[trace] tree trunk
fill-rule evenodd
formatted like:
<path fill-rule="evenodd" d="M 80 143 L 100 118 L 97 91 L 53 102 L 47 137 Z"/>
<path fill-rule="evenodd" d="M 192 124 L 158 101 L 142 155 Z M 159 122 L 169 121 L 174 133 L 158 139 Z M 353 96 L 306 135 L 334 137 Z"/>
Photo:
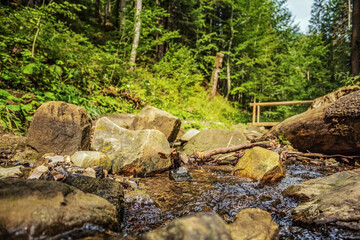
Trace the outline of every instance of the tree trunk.
<path fill-rule="evenodd" d="M 126 0 L 121 0 L 121 3 L 120 8 L 121 14 L 120 23 L 121 31 L 124 32 L 126 27 L 126 10 L 125 12 L 126 4 Z"/>
<path fill-rule="evenodd" d="M 360 67 L 359 63 L 360 53 L 360 0 L 354 0 L 353 3 L 353 12 L 352 25 L 353 23 L 352 30 L 351 51 L 351 76 L 353 77 L 359 74 Z"/>
<path fill-rule="evenodd" d="M 231 36 L 230 38 L 228 50 L 227 65 L 227 92 L 226 97 L 228 100 L 231 89 L 231 79 L 230 62 L 230 54 L 232 46 L 233 36 L 234 36 L 233 19 L 233 5 L 231 11 L 230 26 Z"/>
<path fill-rule="evenodd" d="M 216 94 L 218 82 L 219 75 L 222 65 L 224 54 L 220 53 L 217 53 L 216 56 L 215 60 L 214 67 L 211 78 L 211 84 L 212 88 L 210 96 L 210 97 L 211 102 L 214 98 Z"/>
<path fill-rule="evenodd" d="M 95 12 L 94 17 L 99 20 L 98 21 L 101 25 L 101 18 L 100 14 L 101 4 L 101 0 L 96 0 L 95 5 Z"/>
<path fill-rule="evenodd" d="M 137 50 L 139 43 L 140 34 L 141 22 L 141 18 L 142 0 L 136 0 L 136 5 L 135 22 L 134 37 L 131 54 L 130 57 L 130 61 L 129 61 L 131 68 L 130 66 L 130 70 L 134 70 L 135 68 L 135 64 L 136 60 Z"/>
<path fill-rule="evenodd" d="M 293 146 L 303 152 L 307 151 L 328 154 L 345 154 L 343 155 L 358 154 L 360 151 L 360 113 L 359 109 L 360 103 L 360 90 L 348 94 L 340 98 L 333 103 L 325 104 L 319 107 L 311 109 L 301 114 L 296 115 L 284 121 L 272 128 L 266 137 L 275 136 L 281 136 L 292 143 Z"/>

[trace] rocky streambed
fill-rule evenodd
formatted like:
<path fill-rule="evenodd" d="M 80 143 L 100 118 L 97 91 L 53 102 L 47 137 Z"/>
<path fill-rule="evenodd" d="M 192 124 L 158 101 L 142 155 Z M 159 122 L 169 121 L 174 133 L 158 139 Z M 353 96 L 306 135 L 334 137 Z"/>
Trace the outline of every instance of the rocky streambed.
<path fill-rule="evenodd" d="M 241 124 L 230 129 L 191 130 L 185 134 L 179 134 L 181 120 L 168 113 L 152 107 L 146 107 L 137 115 L 113 115 L 100 118 L 94 123 L 88 118 L 85 109 L 62 102 L 49 102 L 38 108 L 26 138 L 0 133 L 0 239 L 230 239 L 360 239 L 360 192 L 358 185 L 360 181 L 359 156 L 346 156 L 344 151 L 331 156 L 324 154 L 297 151 L 284 140 L 281 144 L 276 137 L 272 136 L 259 142 L 259 138 L 265 133 L 264 129 L 245 127 Z"/>

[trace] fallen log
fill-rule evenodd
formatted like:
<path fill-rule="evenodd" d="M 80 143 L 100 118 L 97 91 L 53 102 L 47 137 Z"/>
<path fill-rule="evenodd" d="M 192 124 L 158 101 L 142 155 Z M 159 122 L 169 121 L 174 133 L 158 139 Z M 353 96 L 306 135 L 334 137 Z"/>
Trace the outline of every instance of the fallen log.
<path fill-rule="evenodd" d="M 210 159 L 211 156 L 219 154 L 224 154 L 232 152 L 235 152 L 243 149 L 247 149 L 255 147 L 260 147 L 267 148 L 272 147 L 272 145 L 268 143 L 260 142 L 256 143 L 242 144 L 238 145 L 229 147 L 219 148 L 211 150 L 203 151 L 195 150 L 193 155 L 191 156 L 200 159 L 205 162 Z"/>
<path fill-rule="evenodd" d="M 338 99 L 334 103 L 326 104 L 317 108 L 311 109 L 301 114 L 292 117 L 275 126 L 271 130 L 264 138 L 276 136 L 281 136 L 290 142 L 294 147 L 302 152 L 314 152 L 326 154 L 357 155 L 360 151 L 360 91 L 355 91 Z"/>
<path fill-rule="evenodd" d="M 328 155 L 319 153 L 307 153 L 299 152 L 289 151 L 284 153 L 289 157 L 294 157 L 298 156 L 300 157 L 317 158 L 344 158 L 351 159 L 360 158 L 360 156 L 349 156 L 337 154 L 332 155 Z"/>

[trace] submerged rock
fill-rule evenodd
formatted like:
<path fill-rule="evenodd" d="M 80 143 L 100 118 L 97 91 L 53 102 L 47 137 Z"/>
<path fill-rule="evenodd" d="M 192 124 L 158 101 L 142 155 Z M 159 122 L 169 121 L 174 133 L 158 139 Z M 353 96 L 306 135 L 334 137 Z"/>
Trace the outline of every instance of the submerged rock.
<path fill-rule="evenodd" d="M 264 181 L 269 180 L 273 180 L 284 177 L 285 173 L 282 166 L 282 162 L 280 158 L 278 153 L 259 147 L 254 147 L 254 148 L 247 150 L 242 158 L 240 158 L 238 162 L 230 174 L 246 178 L 251 178 L 249 179 Z"/>
<path fill-rule="evenodd" d="M 164 133 L 168 141 L 171 142 L 175 141 L 177 135 L 179 131 L 181 124 L 181 120 L 167 112 L 156 108 L 151 106 L 148 106 L 143 109 L 140 112 L 135 118 L 132 124 L 132 129 L 136 130 L 153 129 L 159 130 L 160 132 Z"/>
<path fill-rule="evenodd" d="M 303 199 L 310 199 L 306 202 L 301 204 L 294 209 L 292 218 L 299 219 L 298 221 L 308 224 L 320 224 L 335 225 L 356 230 L 360 230 L 360 190 L 359 186 L 360 180 L 360 169 L 338 173 L 322 178 L 310 180 L 298 185 L 291 186 L 283 192 L 283 196 L 291 196 Z"/>
<path fill-rule="evenodd" d="M 96 166 L 102 166 L 107 170 L 109 171 L 111 169 L 112 163 L 108 156 L 102 152 L 92 151 L 79 151 L 75 153 L 71 156 L 71 160 L 75 165 L 80 167 L 85 168 Z"/>
<path fill-rule="evenodd" d="M 169 144 L 164 134 L 156 130 L 142 130 L 134 131 L 125 129 L 118 126 L 106 118 L 102 118 L 97 121 L 94 135 L 94 139 L 91 147 L 97 151 L 103 152 L 108 156 L 112 162 L 112 172 L 127 175 L 147 176 L 168 169 L 171 165 L 171 161 L 168 157 L 171 151 Z"/>
<path fill-rule="evenodd" d="M 189 155 L 193 154 L 194 150 L 210 150 L 218 148 L 237 145 L 247 143 L 246 137 L 241 130 L 217 129 L 211 129 L 205 130 L 200 132 L 190 139 L 188 143 L 184 147 L 184 152 Z"/>
<path fill-rule="evenodd" d="M 245 240 L 249 239 L 264 240 L 274 240 L 279 238 L 278 234 L 279 230 L 278 226 L 272 219 L 271 215 L 265 211 L 258 209 L 244 209 L 236 215 L 237 218 L 234 223 L 227 225 L 220 216 L 212 212 L 205 212 L 197 213 L 191 216 L 183 217 L 175 220 L 171 222 L 164 227 L 145 234 L 141 239 L 151 240 L 152 239 L 156 240 L 169 239 L 179 240 L 196 239 L 203 240 L 207 239 L 236 240 Z"/>
<path fill-rule="evenodd" d="M 34 148 L 41 154 L 52 152 L 61 155 L 70 155 L 79 150 L 88 150 L 90 146 L 90 141 L 91 121 L 85 109 L 75 105 L 59 101 L 53 101 L 42 104 L 37 110 L 31 123 L 27 136 L 27 144 Z"/>
<path fill-rule="evenodd" d="M 85 193 L 75 188 L 60 182 L 52 182 L 36 180 L 5 179 L 7 180 L 0 180 L 0 239 L 11 239 L 15 237 L 21 239 L 30 239 L 39 238 L 44 239 L 54 235 L 74 228 L 83 226 L 86 222 L 109 228 L 114 228 L 116 225 L 116 212 L 115 207 L 106 200 L 95 195 Z"/>
<path fill-rule="evenodd" d="M 179 167 L 181 168 L 173 169 L 171 170 L 169 174 L 170 179 L 174 180 L 176 182 L 181 182 L 186 181 L 191 179 L 191 177 L 186 168 L 184 167 Z"/>

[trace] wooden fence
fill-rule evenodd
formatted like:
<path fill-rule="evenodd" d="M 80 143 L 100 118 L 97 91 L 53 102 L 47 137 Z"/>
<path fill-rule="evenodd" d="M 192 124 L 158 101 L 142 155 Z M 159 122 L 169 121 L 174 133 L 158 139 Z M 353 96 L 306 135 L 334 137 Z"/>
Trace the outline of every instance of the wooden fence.
<path fill-rule="evenodd" d="M 260 122 L 260 111 L 261 113 L 260 107 L 263 106 L 275 106 L 288 105 L 307 104 L 312 104 L 313 102 L 313 100 L 309 100 L 305 101 L 297 101 L 277 102 L 272 102 L 254 103 L 250 103 L 250 107 L 251 105 L 253 108 L 253 112 L 252 123 L 247 124 L 249 125 L 256 126 L 274 126 L 278 124 L 280 122 Z"/>

